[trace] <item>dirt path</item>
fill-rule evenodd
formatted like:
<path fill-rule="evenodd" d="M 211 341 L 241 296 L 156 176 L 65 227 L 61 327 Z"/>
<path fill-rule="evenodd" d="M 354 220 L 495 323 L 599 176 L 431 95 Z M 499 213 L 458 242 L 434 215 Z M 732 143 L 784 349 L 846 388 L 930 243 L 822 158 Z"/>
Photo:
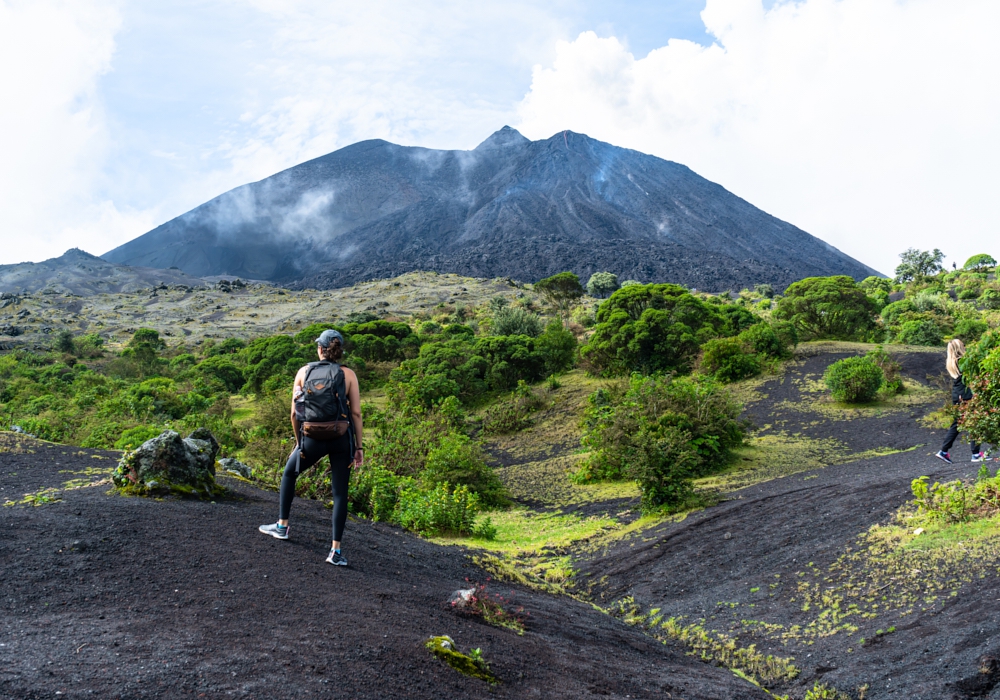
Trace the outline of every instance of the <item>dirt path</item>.
<path fill-rule="evenodd" d="M 0 698 L 334 697 L 338 698 L 439 697 L 764 698 L 763 694 L 728 671 L 704 665 L 577 601 L 491 583 L 490 590 L 511 597 L 530 614 L 525 636 L 459 617 L 444 603 L 455 589 L 486 578 L 458 547 L 440 547 L 385 525 L 351 520 L 344 544 L 352 566 L 337 569 L 322 562 L 329 546 L 329 513 L 316 502 L 296 501 L 289 543 L 261 536 L 255 529 L 275 516 L 277 496 L 226 480 L 235 497 L 217 503 L 129 498 L 106 495 L 107 486 L 60 492 L 62 501 L 41 506 L 0 507 Z M 33 453 L 16 454 L 9 440 L 0 459 L 0 501 L 61 484 L 79 472 L 108 468 L 110 453 L 23 442 Z M 479 647 L 503 683 L 494 688 L 461 675 L 436 660 L 421 646 L 426 637 L 449 633 L 463 650 Z"/>

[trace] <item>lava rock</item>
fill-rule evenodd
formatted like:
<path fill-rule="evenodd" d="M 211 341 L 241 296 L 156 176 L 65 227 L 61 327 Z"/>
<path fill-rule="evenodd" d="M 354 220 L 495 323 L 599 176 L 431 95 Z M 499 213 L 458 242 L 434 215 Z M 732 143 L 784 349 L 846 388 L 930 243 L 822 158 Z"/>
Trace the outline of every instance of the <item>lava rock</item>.
<path fill-rule="evenodd" d="M 208 429 L 200 427 L 183 440 L 178 433 L 170 429 L 147 441 L 134 450 L 124 454 L 112 476 L 113 481 L 117 487 L 136 490 L 142 493 L 149 491 L 167 490 L 189 495 L 215 495 L 218 488 L 215 483 L 215 464 L 220 445 Z"/>
<path fill-rule="evenodd" d="M 247 465 L 234 458 L 224 458 L 219 461 L 219 465 L 226 471 L 237 475 L 244 478 L 251 478 L 251 468 Z"/>
<path fill-rule="evenodd" d="M 460 589 L 455 591 L 449 599 L 449 604 L 455 608 L 462 609 L 470 605 L 475 593 L 475 589 L 469 588 L 471 589 Z"/>
<path fill-rule="evenodd" d="M 0 328 L 0 335 L 4 335 L 14 337 L 21 335 L 22 331 L 17 327 L 10 324 L 6 324 Z"/>

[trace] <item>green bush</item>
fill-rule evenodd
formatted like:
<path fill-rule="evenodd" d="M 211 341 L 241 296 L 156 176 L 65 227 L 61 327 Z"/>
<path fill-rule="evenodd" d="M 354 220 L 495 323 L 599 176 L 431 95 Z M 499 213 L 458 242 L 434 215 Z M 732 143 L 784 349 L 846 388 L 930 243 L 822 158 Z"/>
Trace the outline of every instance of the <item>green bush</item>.
<path fill-rule="evenodd" d="M 121 435 L 114 443 L 114 448 L 120 450 L 131 450 L 135 449 L 145 442 L 161 434 L 164 430 L 160 427 L 147 425 L 141 425 L 125 430 Z"/>
<path fill-rule="evenodd" d="M 865 357 L 853 357 L 837 361 L 830 365 L 824 374 L 824 381 L 836 400 L 847 403 L 869 403 L 874 401 L 884 381 L 884 376 L 881 368 L 870 359 Z"/>
<path fill-rule="evenodd" d="M 904 392 L 904 386 L 900 375 L 901 367 L 900 363 L 881 346 L 879 346 L 867 352 L 865 358 L 872 362 L 881 370 L 883 377 L 883 383 L 880 391 L 888 396 L 892 396 Z"/>
<path fill-rule="evenodd" d="M 687 371 L 703 342 L 722 335 L 728 328 L 727 320 L 715 305 L 708 304 L 677 285 L 663 284 L 625 286 L 612 294 L 598 309 L 596 328 L 587 345 L 581 349 L 581 356 L 593 371 L 608 376 L 621 376 L 636 371 L 648 374 L 663 371 Z"/>
<path fill-rule="evenodd" d="M 874 327 L 875 306 L 863 289 L 847 276 L 805 278 L 788 287 L 773 313 L 775 319 L 793 322 L 801 336 L 808 339 L 825 339 L 852 340 L 863 339 Z"/>
<path fill-rule="evenodd" d="M 895 326 L 902 322 L 905 315 L 915 312 L 916 308 L 912 299 L 903 299 L 889 304 L 883 308 L 880 315 L 885 325 L 890 326 Z"/>
<path fill-rule="evenodd" d="M 979 301 L 986 309 L 1000 309 L 1000 290 L 993 288 L 987 288 L 979 295 Z"/>
<path fill-rule="evenodd" d="M 515 335 L 523 335 L 531 337 L 538 337 L 542 332 L 542 323 L 539 316 L 521 307 L 504 306 L 493 313 L 490 328 L 491 334 L 500 336 Z"/>
<path fill-rule="evenodd" d="M 623 382 L 609 389 L 600 389 L 592 394 L 585 415 L 583 444 L 591 449 L 590 457 L 573 477 L 580 482 L 629 478 L 638 480 L 643 491 L 644 508 L 650 510 L 665 506 L 675 507 L 691 489 L 688 480 L 722 468 L 728 463 L 731 450 L 742 443 L 745 427 L 739 418 L 741 407 L 723 387 L 707 377 L 690 378 L 665 376 L 649 377 L 633 375 L 627 384 Z"/>
<path fill-rule="evenodd" d="M 942 334 L 940 328 L 934 321 L 926 320 L 913 320 L 903 322 L 897 335 L 897 342 L 905 344 L 936 347 L 942 345 Z"/>
<path fill-rule="evenodd" d="M 446 481 L 427 491 L 415 488 L 404 488 L 400 493 L 392 519 L 400 525 L 417 533 L 429 536 L 450 535 L 468 535 L 474 532 L 475 517 L 480 511 L 479 498 L 465 486 L 457 486 L 453 489 Z"/>
<path fill-rule="evenodd" d="M 554 318 L 546 327 L 545 332 L 536 339 L 536 348 L 541 355 L 545 374 L 551 376 L 571 369 L 576 359 L 577 341 L 570 329 L 565 328 L 560 320 Z M 534 381 L 534 377 L 524 377 L 529 381 Z"/>
<path fill-rule="evenodd" d="M 954 337 L 962 339 L 965 343 L 969 344 L 978 341 L 983 334 L 986 333 L 989 327 L 987 323 L 978 319 L 962 319 L 957 322 L 954 329 Z"/>
<path fill-rule="evenodd" d="M 349 506 L 352 512 L 364 515 L 376 521 L 394 522 L 394 515 L 402 490 L 415 488 L 416 481 L 411 477 L 399 476 L 378 464 L 367 464 L 363 467 L 355 469 L 349 484 Z"/>
<path fill-rule="evenodd" d="M 708 341 L 703 347 L 702 369 L 722 381 L 728 383 L 755 376 L 761 372 L 761 363 L 759 358 L 748 345 L 738 338 L 721 338 Z"/>
<path fill-rule="evenodd" d="M 420 475 L 421 485 L 426 489 L 431 489 L 442 483 L 465 486 L 479 497 L 480 503 L 488 507 L 498 507 L 510 505 L 510 500 L 506 489 L 494 471 L 486 464 L 485 455 L 480 445 L 463 435 L 451 434 L 442 438 L 436 447 L 428 453 L 425 467 Z"/>
<path fill-rule="evenodd" d="M 784 333 L 780 333 L 773 325 L 765 323 L 759 323 L 751 326 L 738 335 L 738 339 L 754 352 L 771 358 L 784 359 L 790 356 L 788 348 L 791 344 L 789 336 L 794 335 L 794 325 L 782 323 Z"/>

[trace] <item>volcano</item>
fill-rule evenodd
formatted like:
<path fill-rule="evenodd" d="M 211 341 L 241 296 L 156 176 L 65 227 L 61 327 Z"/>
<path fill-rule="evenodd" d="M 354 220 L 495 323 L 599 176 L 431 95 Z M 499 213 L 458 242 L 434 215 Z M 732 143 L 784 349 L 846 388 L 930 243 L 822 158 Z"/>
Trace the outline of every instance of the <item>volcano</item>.
<path fill-rule="evenodd" d="M 841 274 L 859 279 L 879 273 L 810 234 L 772 216 L 680 164 L 567 131 L 535 142 L 506 126 L 469 152 L 399 146 L 382 140 L 365 140 L 228 192 L 103 255 L 107 261 L 134 266 L 180 269 L 194 276 L 229 275 L 274 282 L 293 288 L 333 288 L 421 269 L 480 277 L 506 277 L 529 283 L 567 269 L 586 279 L 594 271 L 611 271 L 622 280 L 672 282 L 707 291 L 735 290 L 765 282 L 781 288 L 802 277 Z"/>

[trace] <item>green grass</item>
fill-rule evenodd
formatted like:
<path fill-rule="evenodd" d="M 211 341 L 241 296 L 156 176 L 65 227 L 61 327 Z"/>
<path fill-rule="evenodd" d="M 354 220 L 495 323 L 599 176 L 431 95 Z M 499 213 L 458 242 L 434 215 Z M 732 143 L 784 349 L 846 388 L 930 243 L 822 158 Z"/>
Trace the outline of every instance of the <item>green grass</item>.
<path fill-rule="evenodd" d="M 516 555 L 539 554 L 565 549 L 573 545 L 594 537 L 600 533 L 620 526 L 614 519 L 603 517 L 582 517 L 572 513 L 548 512 L 539 513 L 525 508 L 518 508 L 507 511 L 492 512 L 488 514 L 497 530 L 496 539 L 486 540 L 469 537 L 437 538 L 432 541 L 444 544 L 457 544 L 473 548 Z"/>

